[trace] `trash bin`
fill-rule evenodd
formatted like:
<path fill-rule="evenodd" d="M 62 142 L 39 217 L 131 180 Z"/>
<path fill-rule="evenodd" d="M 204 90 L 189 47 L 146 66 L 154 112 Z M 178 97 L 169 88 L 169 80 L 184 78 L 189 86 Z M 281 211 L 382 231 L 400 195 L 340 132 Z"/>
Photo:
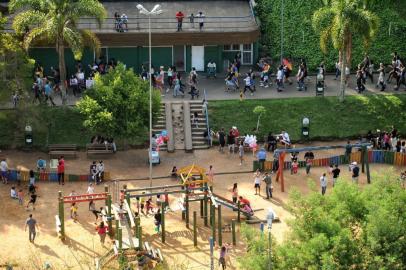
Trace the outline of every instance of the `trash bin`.
<path fill-rule="evenodd" d="M 324 96 L 325 85 L 324 80 L 324 76 L 322 74 L 318 74 L 316 78 L 316 96 Z"/>
<path fill-rule="evenodd" d="M 309 136 L 309 131 L 310 121 L 308 117 L 304 117 L 302 120 L 302 136 L 306 138 L 310 137 Z"/>
<path fill-rule="evenodd" d="M 30 148 L 33 144 L 33 142 L 32 127 L 29 125 L 27 125 L 25 128 L 25 144 L 26 146 L 30 146 Z"/>

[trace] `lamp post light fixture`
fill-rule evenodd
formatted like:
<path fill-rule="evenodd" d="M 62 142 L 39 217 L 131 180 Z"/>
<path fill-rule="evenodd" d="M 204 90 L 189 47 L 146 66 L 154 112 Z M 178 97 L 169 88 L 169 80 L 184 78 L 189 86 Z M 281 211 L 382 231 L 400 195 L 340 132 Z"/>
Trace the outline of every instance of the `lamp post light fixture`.
<path fill-rule="evenodd" d="M 150 139 L 149 148 L 149 172 L 150 186 L 152 186 L 152 81 L 151 77 L 152 78 L 151 74 L 152 68 L 151 40 L 151 16 L 155 16 L 160 14 L 164 12 L 161 8 L 161 5 L 157 4 L 154 6 L 152 10 L 148 11 L 143 5 L 139 4 L 138 3 L 137 8 L 139 11 L 139 13 L 148 16 L 149 28 L 148 32 L 149 38 L 149 141 Z"/>

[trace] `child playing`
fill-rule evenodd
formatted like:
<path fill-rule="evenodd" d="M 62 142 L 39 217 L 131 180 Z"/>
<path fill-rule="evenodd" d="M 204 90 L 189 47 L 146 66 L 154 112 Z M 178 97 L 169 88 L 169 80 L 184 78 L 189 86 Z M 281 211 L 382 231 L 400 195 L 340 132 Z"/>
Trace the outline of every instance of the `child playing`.
<path fill-rule="evenodd" d="M 297 174 L 298 172 L 298 162 L 297 161 L 293 161 L 292 166 L 292 172 L 293 174 Z"/>
<path fill-rule="evenodd" d="M 219 260 L 219 266 L 221 266 L 223 270 L 227 269 L 226 268 L 226 262 L 225 258 L 227 253 L 227 249 L 226 246 L 222 246 L 220 251 Z"/>
<path fill-rule="evenodd" d="M 150 212 L 151 211 L 153 210 L 152 202 L 152 198 L 149 198 L 146 202 L 146 214 L 147 216 Z"/>
<path fill-rule="evenodd" d="M 33 207 L 33 210 L 35 210 L 35 206 L 37 195 L 35 193 L 35 191 L 31 193 L 31 197 L 29 202 L 28 203 L 26 207 L 28 210 L 28 208 L 31 203 Z"/>
<path fill-rule="evenodd" d="M 70 210 L 70 214 L 71 218 L 75 221 L 73 222 L 77 222 L 77 218 L 78 214 L 77 215 L 78 208 L 76 204 L 77 203 L 72 203 L 72 205 Z"/>
<path fill-rule="evenodd" d="M 194 124 L 197 129 L 198 127 L 198 114 L 199 113 L 195 112 L 194 113 L 192 116 L 192 124 Z"/>
<path fill-rule="evenodd" d="M 14 186 L 12 188 L 11 186 L 10 195 L 12 199 L 18 199 L 17 191 L 16 190 Z"/>
<path fill-rule="evenodd" d="M 17 197 L 18 195 L 18 200 L 20 205 L 23 205 L 23 199 L 24 201 L 23 196 L 24 196 L 23 191 L 21 188 L 18 192 Z"/>
<path fill-rule="evenodd" d="M 35 187 L 35 179 L 34 172 L 35 171 L 31 170 L 29 172 L 29 183 L 30 185 L 34 185 Z"/>

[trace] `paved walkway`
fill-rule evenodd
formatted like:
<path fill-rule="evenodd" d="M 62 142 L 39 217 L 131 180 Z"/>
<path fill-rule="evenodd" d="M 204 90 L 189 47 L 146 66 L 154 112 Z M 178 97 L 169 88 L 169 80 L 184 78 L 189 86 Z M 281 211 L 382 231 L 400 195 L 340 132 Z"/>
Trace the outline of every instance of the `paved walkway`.
<path fill-rule="evenodd" d="M 262 99 L 306 97 L 313 97 L 316 95 L 315 86 L 316 80 L 315 76 L 309 76 L 307 87 L 307 91 L 298 91 L 295 78 L 292 78 L 293 84 L 291 85 L 285 85 L 285 89 L 281 92 L 277 92 L 275 83 L 268 88 L 259 87 L 259 82 L 257 78 L 256 82 L 257 90 L 252 97 L 247 91 L 245 99 Z M 207 79 L 204 74 L 199 74 L 199 80 L 198 87 L 201 92 L 199 99 L 203 99 L 203 90 L 206 90 L 207 100 L 228 100 L 239 99 L 239 92 L 225 92 L 225 85 L 224 76 L 220 75 L 215 79 L 211 78 Z M 366 85 L 366 89 L 362 95 L 379 94 L 406 94 L 405 89 L 402 85 L 399 91 L 394 91 L 394 82 L 386 87 L 388 88 L 383 93 L 374 85 L 369 80 Z M 331 75 L 326 75 L 326 83 L 325 96 L 339 96 L 339 80 L 334 80 L 335 76 Z M 352 75 L 349 85 L 346 89 L 346 95 L 360 95 L 355 89 L 356 85 L 355 76 Z M 74 106 L 79 99 L 78 97 L 74 97 L 71 92 L 68 96 L 66 105 Z M 183 100 L 180 96 L 173 98 L 171 89 L 163 98 L 163 101 Z M 62 100 L 59 95 L 54 95 L 54 101 L 57 106 L 62 106 Z M 7 103 L 0 104 L 0 109 L 12 109 L 11 101 Z M 190 95 L 188 93 L 183 99 L 190 99 Z M 183 80 L 185 83 L 185 75 L 183 75 Z M 239 84 L 243 87 L 243 83 Z"/>
<path fill-rule="evenodd" d="M 312 97 L 316 96 L 316 76 L 309 76 L 307 86 L 307 91 L 298 91 L 295 78 L 292 78 L 293 85 L 285 85 L 285 89 L 281 92 L 277 92 L 276 88 L 276 84 L 274 84 L 268 88 L 259 87 L 259 82 L 257 78 L 256 83 L 256 91 L 252 97 L 248 91 L 247 91 L 245 99 L 260 99 L 283 98 L 306 97 Z M 199 82 L 198 87 L 202 94 L 203 90 L 206 90 L 207 100 L 222 100 L 239 99 L 239 92 L 225 92 L 225 85 L 224 76 L 216 79 L 212 78 L 208 79 L 201 75 L 199 77 Z M 330 75 L 326 75 L 326 83 L 325 96 L 339 96 L 339 80 L 334 80 L 336 76 Z M 399 91 L 394 91 L 394 84 L 387 86 L 387 90 L 385 92 L 381 92 L 376 86 L 368 81 L 366 85 L 366 89 L 363 94 L 364 95 L 372 94 L 405 93 L 405 88 L 401 87 Z M 359 95 L 359 93 L 355 90 L 356 84 L 355 76 L 352 76 L 349 85 L 346 89 L 346 95 Z M 164 100 L 172 100 L 181 99 L 181 97 L 174 98 L 170 92 L 165 95 Z M 189 94 L 184 98 L 190 98 Z M 241 87 L 245 84 L 239 83 Z"/>

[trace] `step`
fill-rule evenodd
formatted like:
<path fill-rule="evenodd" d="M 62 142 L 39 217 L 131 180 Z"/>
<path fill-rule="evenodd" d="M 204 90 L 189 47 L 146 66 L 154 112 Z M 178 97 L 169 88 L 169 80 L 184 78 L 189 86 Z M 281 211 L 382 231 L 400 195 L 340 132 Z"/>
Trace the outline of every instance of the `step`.
<path fill-rule="evenodd" d="M 207 149 L 210 147 L 207 145 L 193 145 L 193 149 L 197 149 L 195 150 L 202 149 Z"/>

